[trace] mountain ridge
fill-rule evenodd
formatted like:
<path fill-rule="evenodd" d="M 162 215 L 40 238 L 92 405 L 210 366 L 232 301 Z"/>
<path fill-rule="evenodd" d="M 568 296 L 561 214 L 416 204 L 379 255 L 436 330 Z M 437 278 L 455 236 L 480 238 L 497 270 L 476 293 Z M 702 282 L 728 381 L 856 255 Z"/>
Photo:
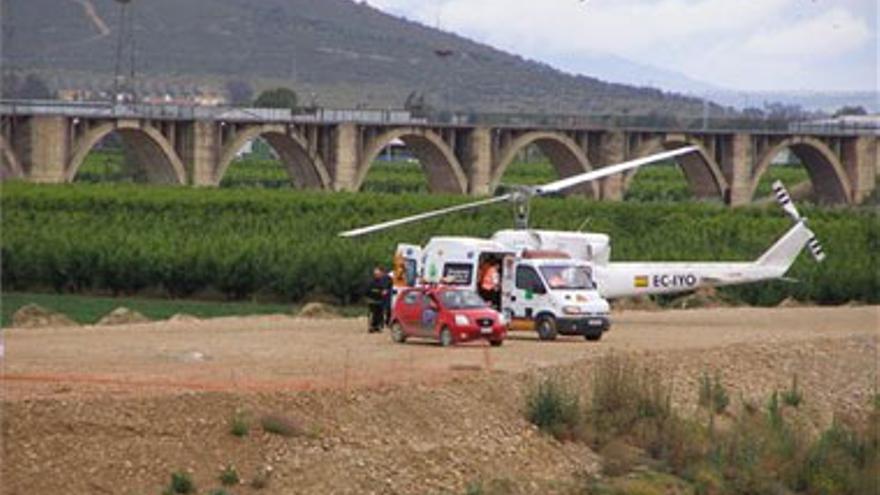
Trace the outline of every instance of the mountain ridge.
<path fill-rule="evenodd" d="M 290 85 L 299 92 L 303 100 L 323 105 L 383 108 L 400 107 L 411 93 L 423 93 L 434 108 L 489 112 L 650 114 L 701 115 L 702 103 L 699 99 L 656 90 L 604 82 L 592 77 L 570 74 L 465 38 L 386 13 L 365 4 L 342 0 L 263 0 L 257 4 L 244 0 L 155 0 L 133 5 L 136 70 L 142 91 L 161 91 L 163 87 L 210 86 L 222 89 L 226 82 L 243 79 L 259 90 L 275 85 Z M 2 60 L 5 71 L 36 72 L 47 78 L 54 89 L 72 86 L 112 86 L 118 39 L 118 5 L 112 0 L 30 0 L 26 2 L 4 2 L 4 38 Z"/>

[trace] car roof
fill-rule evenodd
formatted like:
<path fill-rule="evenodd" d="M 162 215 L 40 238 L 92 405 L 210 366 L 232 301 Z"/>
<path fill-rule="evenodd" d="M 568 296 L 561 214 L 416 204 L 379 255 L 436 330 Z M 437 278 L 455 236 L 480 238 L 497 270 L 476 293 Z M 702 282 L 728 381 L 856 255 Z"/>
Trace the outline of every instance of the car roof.
<path fill-rule="evenodd" d="M 406 288 L 403 293 L 413 292 L 430 293 L 437 293 L 454 291 L 465 292 L 475 292 L 471 289 L 466 287 L 460 287 L 445 285 L 437 285 L 439 286 L 414 287 Z"/>

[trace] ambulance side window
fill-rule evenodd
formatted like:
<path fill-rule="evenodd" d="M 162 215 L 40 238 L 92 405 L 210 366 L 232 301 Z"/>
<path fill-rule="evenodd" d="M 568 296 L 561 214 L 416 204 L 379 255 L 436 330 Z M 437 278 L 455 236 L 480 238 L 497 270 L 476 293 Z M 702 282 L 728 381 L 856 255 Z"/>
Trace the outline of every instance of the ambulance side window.
<path fill-rule="evenodd" d="M 472 283 L 473 267 L 471 264 L 455 263 L 445 263 L 443 271 L 443 278 L 446 283 L 450 285 L 456 285 L 467 286 Z"/>
<path fill-rule="evenodd" d="M 523 290 L 530 291 L 537 294 L 546 294 L 546 289 L 537 272 L 532 267 L 526 266 L 518 266 L 516 272 L 516 288 Z"/>

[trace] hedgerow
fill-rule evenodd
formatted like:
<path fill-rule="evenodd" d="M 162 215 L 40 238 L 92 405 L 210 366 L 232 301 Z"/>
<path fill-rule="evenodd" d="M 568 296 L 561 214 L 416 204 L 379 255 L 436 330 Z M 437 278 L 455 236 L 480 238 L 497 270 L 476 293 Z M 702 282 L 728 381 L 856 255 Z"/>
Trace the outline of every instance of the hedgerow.
<path fill-rule="evenodd" d="M 91 185 L 41 186 L 10 182 L 2 188 L 2 280 L 5 290 L 45 290 L 126 294 L 161 291 L 172 297 L 187 297 L 211 290 L 232 299 L 263 297 L 295 302 L 314 295 L 330 296 L 344 304 L 359 300 L 373 264 L 389 264 L 397 242 L 424 243 L 435 234 L 486 236 L 511 225 L 511 210 L 502 206 L 430 221 L 355 240 L 340 239 L 335 234 L 346 229 L 462 202 L 467 198 L 447 196 L 328 193 L 285 190 L 235 189 L 210 190 L 120 185 Z M 730 210 L 719 205 L 679 204 L 599 203 L 573 198 L 539 200 L 532 205 L 534 227 L 574 230 L 584 225 L 586 230 L 612 234 L 614 260 L 747 260 L 757 258 L 790 224 L 776 206 Z M 851 301 L 879 302 L 878 261 L 880 250 L 880 226 L 872 211 L 804 208 L 814 230 L 825 245 L 828 260 L 819 266 L 804 254 L 789 274 L 802 283 L 775 282 L 731 289 L 728 294 L 753 304 L 774 304 L 788 296 L 823 303 Z"/>

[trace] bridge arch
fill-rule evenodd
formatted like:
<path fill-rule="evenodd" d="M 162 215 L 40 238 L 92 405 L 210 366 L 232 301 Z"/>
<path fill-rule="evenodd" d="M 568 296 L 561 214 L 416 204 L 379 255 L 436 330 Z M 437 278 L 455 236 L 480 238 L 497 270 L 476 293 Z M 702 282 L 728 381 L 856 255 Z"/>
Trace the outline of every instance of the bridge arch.
<path fill-rule="evenodd" d="M 18 178 L 23 177 L 24 172 L 20 162 L 14 151 L 5 137 L 0 134 L 0 149 L 2 149 L 2 156 L 0 156 L 0 180 L 4 180 L 8 178 Z"/>
<path fill-rule="evenodd" d="M 249 127 L 237 133 L 231 141 L 225 145 L 214 176 L 214 182 L 219 185 L 240 150 L 249 142 L 260 137 L 266 140 L 279 156 L 289 176 L 297 188 L 314 189 L 328 189 L 332 186 L 330 176 L 323 161 L 317 156 L 309 152 L 309 147 L 304 138 L 283 125 L 268 124 Z"/>
<path fill-rule="evenodd" d="M 366 143 L 354 185 L 355 190 L 361 189 L 374 162 L 385 147 L 397 139 L 401 140 L 419 161 L 428 180 L 428 187 L 431 192 L 441 193 L 464 194 L 468 191 L 467 178 L 461 165 L 454 152 L 441 136 L 431 130 L 420 128 L 407 127 L 387 131 L 371 139 Z"/>
<path fill-rule="evenodd" d="M 593 169 L 586 154 L 574 140 L 565 134 L 542 131 L 536 131 L 523 134 L 510 141 L 501 151 L 490 182 L 490 191 L 495 191 L 499 186 L 504 174 L 515 159 L 518 153 L 528 146 L 533 144 L 537 146 L 550 161 L 560 177 L 565 177 L 588 172 Z M 586 185 L 583 190 L 593 198 L 599 198 L 599 184 L 594 181 Z"/>
<path fill-rule="evenodd" d="M 790 137 L 770 148 L 762 155 L 753 173 L 750 188 L 750 198 L 754 199 L 762 177 L 769 169 L 775 157 L 785 149 L 789 149 L 801 162 L 806 169 L 811 183 L 816 201 L 823 204 L 849 204 L 853 198 L 851 185 L 843 165 L 838 157 L 830 147 L 820 140 L 812 137 Z"/>
<path fill-rule="evenodd" d="M 76 143 L 72 157 L 68 163 L 66 173 L 66 181 L 70 183 L 74 180 L 79 169 L 92 148 L 111 133 L 116 132 L 131 151 L 146 175 L 148 182 L 166 184 L 185 184 L 187 175 L 183 163 L 170 143 L 158 130 L 151 126 L 131 127 L 119 126 L 115 123 L 105 123 L 88 130 Z"/>
<path fill-rule="evenodd" d="M 644 142 L 638 146 L 633 154 L 634 158 L 643 157 L 688 146 L 697 146 L 697 152 L 680 156 L 674 159 L 683 172 L 694 197 L 701 199 L 718 199 L 723 201 L 729 189 L 729 185 L 718 163 L 711 156 L 700 142 L 695 140 L 675 138 L 661 138 L 657 137 Z M 624 192 L 629 190 L 640 169 L 636 169 L 625 174 L 623 188 Z"/>

